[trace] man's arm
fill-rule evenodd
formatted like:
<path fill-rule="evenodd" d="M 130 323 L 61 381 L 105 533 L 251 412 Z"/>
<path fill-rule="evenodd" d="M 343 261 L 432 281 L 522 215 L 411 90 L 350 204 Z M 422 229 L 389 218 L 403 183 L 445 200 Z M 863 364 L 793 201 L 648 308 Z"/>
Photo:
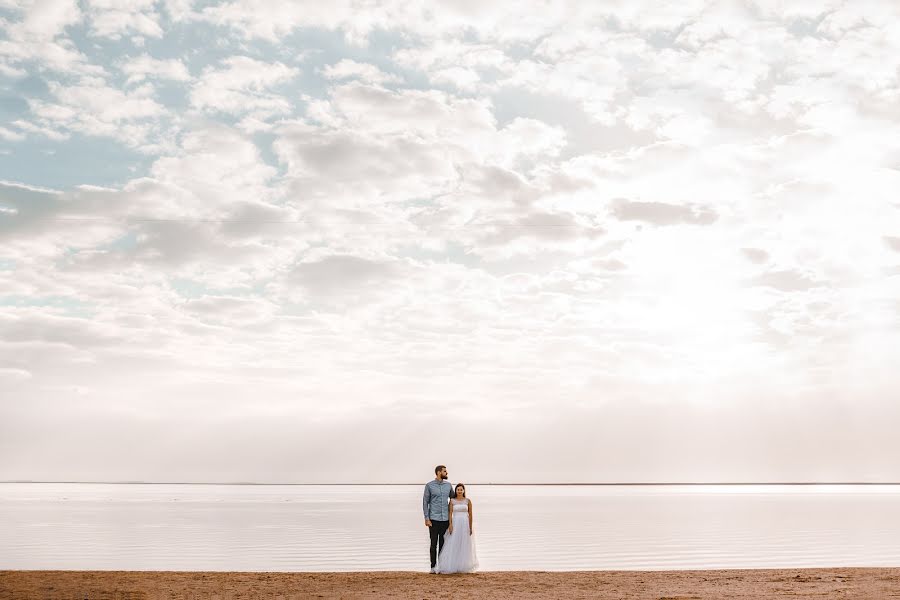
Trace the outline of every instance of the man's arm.
<path fill-rule="evenodd" d="M 431 526 L 429 515 L 429 508 L 431 497 L 431 493 L 430 486 L 426 483 L 423 498 L 423 509 L 426 525 Z"/>
<path fill-rule="evenodd" d="M 448 507 L 448 517 L 449 523 L 448 528 L 448 532 L 452 534 L 453 532 L 453 518 L 452 501 Z"/>
<path fill-rule="evenodd" d="M 450 487 L 450 490 L 448 494 L 447 505 L 447 512 L 451 515 L 447 518 L 452 520 L 452 499 L 455 495 L 454 493 L 454 489 L 453 485 L 447 482 Z"/>

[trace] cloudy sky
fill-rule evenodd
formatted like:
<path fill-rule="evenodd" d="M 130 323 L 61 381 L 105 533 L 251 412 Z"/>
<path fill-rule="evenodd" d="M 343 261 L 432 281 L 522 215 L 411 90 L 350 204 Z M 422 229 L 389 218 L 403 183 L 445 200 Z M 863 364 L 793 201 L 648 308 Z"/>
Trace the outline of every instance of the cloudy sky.
<path fill-rule="evenodd" d="M 448 464 L 453 481 L 887 481 L 900 479 L 900 372 L 900 10 L 895 2 L 793 1 L 563 2 L 393 1 L 0 0 L 0 479 L 311 482 L 427 481 L 436 462 Z"/>

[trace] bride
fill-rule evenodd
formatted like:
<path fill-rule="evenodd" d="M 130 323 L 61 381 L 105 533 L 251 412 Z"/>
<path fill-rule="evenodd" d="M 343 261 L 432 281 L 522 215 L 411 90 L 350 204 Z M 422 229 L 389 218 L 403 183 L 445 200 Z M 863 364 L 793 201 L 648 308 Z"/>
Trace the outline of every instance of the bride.
<path fill-rule="evenodd" d="M 436 571 L 443 574 L 473 572 L 478 566 L 472 523 L 473 518 L 471 501 L 465 496 L 465 485 L 457 484 L 455 488 L 455 498 L 451 498 L 450 504 L 448 532 L 438 558 Z"/>

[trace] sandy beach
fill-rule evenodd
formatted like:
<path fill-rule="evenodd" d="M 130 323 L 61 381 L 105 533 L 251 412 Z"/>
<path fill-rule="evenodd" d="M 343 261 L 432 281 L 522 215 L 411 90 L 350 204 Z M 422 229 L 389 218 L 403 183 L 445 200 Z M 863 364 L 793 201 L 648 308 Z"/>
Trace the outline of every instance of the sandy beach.
<path fill-rule="evenodd" d="M 425 573 L 398 572 L 346 573 L 101 571 L 0 571 L 0 600 L 164 600 L 187 599 L 222 600 L 334 598 L 350 599 L 365 598 L 453 598 L 510 599 L 560 597 L 565 598 L 624 598 L 670 600 L 739 598 L 746 599 L 814 597 L 821 598 L 900 598 L 900 568 L 828 568 L 824 569 L 784 569 L 661 571 L 538 572 L 490 572 L 467 575 L 436 576 Z"/>

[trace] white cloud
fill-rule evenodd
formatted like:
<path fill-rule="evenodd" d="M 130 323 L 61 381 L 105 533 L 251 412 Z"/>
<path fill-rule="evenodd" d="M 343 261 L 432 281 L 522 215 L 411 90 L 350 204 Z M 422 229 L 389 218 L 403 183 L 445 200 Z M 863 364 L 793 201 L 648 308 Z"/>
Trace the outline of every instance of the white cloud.
<path fill-rule="evenodd" d="M 186 66 L 180 59 L 157 59 L 145 54 L 137 57 L 127 59 L 120 64 L 120 68 L 128 77 L 128 83 L 140 82 L 149 77 L 175 81 L 189 81 L 191 77 Z"/>
<path fill-rule="evenodd" d="M 0 56 L 4 56 L 7 61 L 24 64 L 34 61 L 46 68 L 65 73 L 99 74 L 104 71 L 101 67 L 89 64 L 85 55 L 79 51 L 71 41 L 64 37 L 67 28 L 82 22 L 83 16 L 77 2 L 73 0 L 27 0 L 14 7 L 18 18 L 9 23 L 0 21 L 7 34 L 7 39 L 0 40 Z M 19 70 L 11 65 L 5 65 L 4 70 L 12 69 L 14 73 Z"/>
<path fill-rule="evenodd" d="M 325 130 L 300 123 L 282 125 L 273 147 L 281 162 L 285 163 L 299 195 L 298 205 L 319 204 L 319 208 L 376 205 L 386 202 L 408 200 L 420 197 L 428 197 L 449 190 L 456 180 L 457 174 L 452 165 L 441 152 L 413 136 L 399 134 L 368 137 L 347 132 Z"/>
<path fill-rule="evenodd" d="M 204 110 L 238 114 L 250 111 L 265 115 L 291 113 L 292 104 L 285 98 L 270 92 L 269 88 L 289 81 L 299 73 L 298 69 L 279 63 L 268 63 L 244 56 L 233 56 L 224 60 L 221 68 L 207 67 L 193 86 L 190 95 L 192 106 Z"/>
<path fill-rule="evenodd" d="M 30 372 L 24 369 L 10 368 L 0 368 L 0 381 L 4 381 L 7 385 L 12 383 L 12 384 L 30 379 L 32 376 Z"/>
<path fill-rule="evenodd" d="M 193 9 L 194 0 L 163 0 L 161 4 L 170 17 L 174 22 L 178 22 L 188 20 L 193 14 Z"/>
<path fill-rule="evenodd" d="M 72 131 L 87 135 L 114 138 L 129 146 L 138 148 L 153 141 L 158 129 L 157 120 L 165 116 L 167 112 L 164 106 L 148 96 L 146 87 L 124 92 L 102 80 L 86 79 L 79 84 L 65 85 L 55 82 L 49 84 L 50 92 L 53 97 L 51 101 L 36 99 L 29 100 L 31 111 L 38 121 L 37 128 L 43 131 Z"/>
<path fill-rule="evenodd" d="M 51 40 L 64 32 L 65 28 L 81 21 L 82 15 L 77 2 L 73 0 L 34 0 L 21 3 L 18 8 L 24 13 L 22 19 L 11 28 L 15 37 L 20 39 Z"/>
<path fill-rule="evenodd" d="M 535 119 L 516 118 L 498 132 L 490 101 L 460 98 L 442 92 L 411 90 L 390 91 L 379 87 L 351 83 L 333 87 L 329 99 L 317 105 L 316 120 L 333 129 L 345 129 L 367 138 L 387 139 L 385 136 L 407 136 L 414 144 L 420 140 L 432 145 L 435 151 L 458 162 L 468 160 L 483 161 L 509 165 L 519 158 L 543 154 L 555 156 L 565 144 L 565 134 L 561 129 L 550 126 Z"/>
<path fill-rule="evenodd" d="M 24 77 L 28 74 L 24 69 L 12 67 L 8 65 L 0 63 L 0 72 L 4 77 L 15 78 L 20 78 Z"/>
<path fill-rule="evenodd" d="M 488 44 L 464 43 L 457 40 L 437 40 L 432 44 L 420 47 L 398 49 L 392 58 L 399 64 L 408 68 L 413 68 L 427 72 L 434 83 L 449 83 L 462 90 L 475 91 L 482 82 L 481 72 L 509 72 L 513 67 L 513 62 L 503 51 Z"/>
<path fill-rule="evenodd" d="M 431 79 L 434 83 L 443 84 L 450 84 L 461 90 L 471 91 L 476 89 L 481 80 L 479 74 L 474 70 L 461 67 L 449 67 L 431 73 Z"/>
<path fill-rule="evenodd" d="M 0 138 L 9 141 L 20 141 L 26 137 L 22 134 L 13 130 L 8 129 L 4 127 L 0 127 Z"/>
<path fill-rule="evenodd" d="M 348 59 L 344 59 L 336 63 L 325 67 L 322 72 L 325 77 L 332 80 L 355 79 L 372 84 L 379 84 L 400 82 L 401 78 L 395 75 L 386 73 L 373 64 L 363 63 Z"/>
<path fill-rule="evenodd" d="M 172 183 L 192 192 L 198 198 L 194 206 L 186 205 L 183 198 L 177 204 L 189 214 L 194 207 L 203 214 L 214 215 L 219 208 L 237 201 L 245 202 L 266 200 L 269 193 L 264 186 L 275 174 L 275 169 L 262 161 L 258 148 L 246 137 L 228 127 L 220 126 L 211 126 L 204 129 L 194 130 L 183 137 L 180 154 L 158 158 L 151 168 L 151 173 L 158 182 Z"/>
<path fill-rule="evenodd" d="M 159 15 L 155 9 L 157 2 L 153 0 L 87 0 L 87 11 L 90 21 L 90 30 L 93 36 L 106 37 L 116 40 L 120 39 L 123 34 L 137 34 L 154 38 L 159 38 L 164 34 L 159 22 Z"/>
<path fill-rule="evenodd" d="M 657 202 L 640 202 L 630 201 L 626 199 L 618 198 L 612 204 L 612 215 L 621 220 L 640 221 L 657 225 L 689 224 L 696 225 L 709 225 L 715 222 L 718 217 L 714 209 L 702 206 L 672 204 Z"/>
<path fill-rule="evenodd" d="M 17 119 L 11 123 L 23 131 L 37 134 L 48 138 L 55 141 L 61 141 L 66 139 L 70 136 L 67 132 L 55 130 L 48 127 L 44 127 L 36 125 L 33 123 L 19 119 Z"/>
<path fill-rule="evenodd" d="M 278 309 L 277 305 L 261 299 L 227 296 L 211 296 L 205 295 L 198 298 L 189 300 L 182 305 L 185 310 L 196 315 L 201 321 L 216 323 L 228 326 L 246 326 L 269 320 Z"/>

